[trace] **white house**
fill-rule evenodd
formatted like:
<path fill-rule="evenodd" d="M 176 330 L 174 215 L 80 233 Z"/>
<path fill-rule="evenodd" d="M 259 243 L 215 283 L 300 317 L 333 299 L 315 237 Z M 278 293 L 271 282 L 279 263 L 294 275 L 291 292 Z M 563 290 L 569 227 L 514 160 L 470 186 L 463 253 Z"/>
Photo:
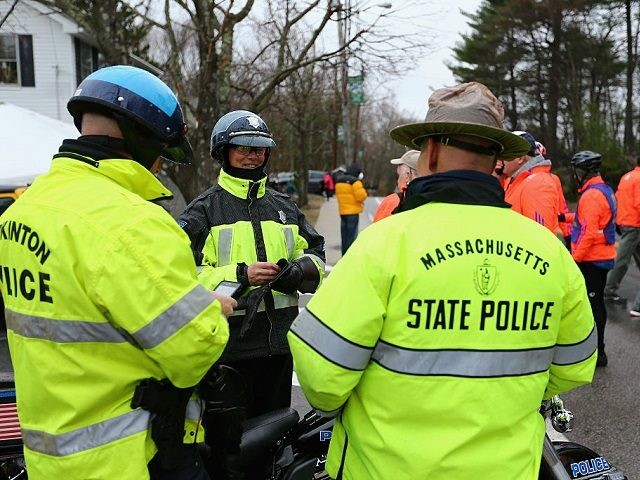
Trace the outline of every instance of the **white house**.
<path fill-rule="evenodd" d="M 71 124 L 72 120 L 66 109 L 66 103 L 82 79 L 98 68 L 100 59 L 97 49 L 92 45 L 91 38 L 70 18 L 55 12 L 38 2 L 31 0 L 20 0 L 0 28 L 0 101 L 10 103 Z M 13 1 L 0 1 L 0 19 L 4 17 L 14 3 Z"/>

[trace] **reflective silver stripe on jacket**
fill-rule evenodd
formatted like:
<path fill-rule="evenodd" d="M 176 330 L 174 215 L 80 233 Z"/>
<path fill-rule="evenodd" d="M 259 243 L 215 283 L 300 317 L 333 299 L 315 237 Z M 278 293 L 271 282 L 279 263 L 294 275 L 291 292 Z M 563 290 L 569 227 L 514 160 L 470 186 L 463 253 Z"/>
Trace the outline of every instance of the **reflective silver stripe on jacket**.
<path fill-rule="evenodd" d="M 545 371 L 549 368 L 554 352 L 554 347 L 522 350 L 494 350 L 490 351 L 470 350 L 411 350 L 379 341 L 371 358 L 385 368 L 394 372 L 415 375 L 441 375 L 479 378 L 509 376 L 517 376 L 537 373 Z"/>
<path fill-rule="evenodd" d="M 218 242 L 217 247 L 218 251 L 217 262 L 216 261 L 217 266 L 225 266 L 230 264 L 231 258 L 231 254 L 233 235 L 233 228 L 226 228 L 224 229 L 220 229 L 218 235 Z"/>
<path fill-rule="evenodd" d="M 144 327 L 133 334 L 133 336 L 140 346 L 147 349 L 153 348 L 161 343 L 179 330 L 212 303 L 214 299 L 206 289 L 202 285 L 198 285 L 172 306 L 149 323 Z"/>
<path fill-rule="evenodd" d="M 41 431 L 22 428 L 22 437 L 25 445 L 31 450 L 53 456 L 65 456 L 95 448 L 147 430 L 151 413 L 140 408 L 124 414 L 83 428 L 60 434 L 52 434 Z"/>
<path fill-rule="evenodd" d="M 298 295 L 279 295 L 273 294 L 274 302 L 274 307 L 276 310 L 279 309 L 291 307 L 296 307 L 298 304 Z M 230 317 L 244 315 L 247 311 L 243 309 L 244 310 L 234 310 Z M 265 304 L 262 300 L 260 304 L 257 312 L 261 312 L 265 311 Z"/>
<path fill-rule="evenodd" d="M 331 361 L 345 368 L 352 370 L 364 370 L 368 364 L 374 348 L 358 345 L 342 337 L 322 323 L 319 319 L 305 308 L 299 315 L 293 323 L 290 330 L 317 352 Z"/>
<path fill-rule="evenodd" d="M 553 363 L 557 365 L 568 365 L 577 363 L 586 360 L 594 353 L 597 348 L 597 332 L 594 326 L 589 336 L 584 341 L 574 344 L 567 345 L 563 344 L 556 344 L 553 360 Z"/>
<path fill-rule="evenodd" d="M 465 350 L 461 349 L 425 350 L 404 348 L 379 340 L 375 348 L 371 349 L 355 344 L 345 339 L 325 325 L 305 308 L 292 324 L 291 331 L 321 355 L 337 365 L 353 370 L 364 370 L 370 359 L 387 369 L 398 373 L 416 375 L 440 375 L 479 378 L 530 375 L 548 370 L 553 359 L 556 364 L 566 364 L 584 361 L 592 355 L 595 348 L 595 329 L 586 340 L 574 345 L 563 345 L 517 350 Z"/>
<path fill-rule="evenodd" d="M 285 237 L 286 246 L 288 254 L 286 258 L 291 259 L 295 250 L 295 242 L 294 233 L 292 229 L 290 228 L 283 228 L 283 232 Z"/>
<path fill-rule="evenodd" d="M 85 342 L 122 343 L 129 341 L 124 334 L 109 323 L 102 323 L 74 320 L 67 320 L 53 319 L 22 314 L 6 309 L 6 318 L 7 326 L 17 334 L 24 337 L 48 340 L 59 343 Z"/>

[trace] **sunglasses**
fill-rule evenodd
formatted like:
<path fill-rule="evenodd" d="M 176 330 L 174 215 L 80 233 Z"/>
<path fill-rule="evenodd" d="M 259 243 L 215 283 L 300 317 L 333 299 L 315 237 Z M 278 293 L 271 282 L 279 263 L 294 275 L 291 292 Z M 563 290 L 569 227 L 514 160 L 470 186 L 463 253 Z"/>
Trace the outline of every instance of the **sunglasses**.
<path fill-rule="evenodd" d="M 244 156 L 248 156 L 253 153 L 254 154 L 261 157 L 266 154 L 267 148 L 265 147 L 254 147 L 241 145 L 239 146 L 233 146 L 232 148 L 237 151 Z"/>

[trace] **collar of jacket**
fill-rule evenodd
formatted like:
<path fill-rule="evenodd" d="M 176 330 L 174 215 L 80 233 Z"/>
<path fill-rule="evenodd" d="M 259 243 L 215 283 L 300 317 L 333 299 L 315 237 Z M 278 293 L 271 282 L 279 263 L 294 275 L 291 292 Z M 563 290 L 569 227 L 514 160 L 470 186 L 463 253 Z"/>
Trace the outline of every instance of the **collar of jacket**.
<path fill-rule="evenodd" d="M 66 152 L 62 152 L 53 159 L 51 169 L 52 171 L 61 170 L 82 175 L 102 175 L 112 180 L 125 189 L 132 192 L 149 201 L 173 197 L 172 193 L 145 167 L 133 160 L 124 158 L 113 158 L 105 162 L 97 162 L 86 156 L 87 162 L 78 160 L 81 155 L 74 153 L 69 153 L 69 157 L 65 156 Z"/>
<path fill-rule="evenodd" d="M 587 188 L 593 185 L 601 183 L 605 183 L 601 176 L 602 175 L 597 175 L 588 179 L 578 190 L 579 193 L 583 193 Z"/>
<path fill-rule="evenodd" d="M 536 156 L 531 158 L 520 167 L 512 176 L 513 179 L 517 178 L 522 172 L 529 171 L 535 167 L 547 165 L 551 166 L 552 162 L 550 160 L 546 159 L 541 155 Z"/>
<path fill-rule="evenodd" d="M 510 208 L 510 204 L 504 202 L 504 191 L 496 178 L 488 174 L 467 170 L 454 170 L 446 172 L 438 173 L 429 176 L 416 178 L 409 183 L 405 199 L 397 211 L 407 211 L 430 202 L 437 202 L 459 204 L 492 206 L 506 208 Z"/>
<path fill-rule="evenodd" d="M 247 199 L 249 196 L 249 192 L 252 185 L 258 184 L 257 198 L 264 196 L 266 189 L 266 182 L 267 178 L 266 176 L 262 178 L 257 182 L 255 182 L 245 179 L 238 178 L 233 176 L 221 169 L 219 173 L 218 182 L 219 186 L 233 195 L 242 199 Z"/>

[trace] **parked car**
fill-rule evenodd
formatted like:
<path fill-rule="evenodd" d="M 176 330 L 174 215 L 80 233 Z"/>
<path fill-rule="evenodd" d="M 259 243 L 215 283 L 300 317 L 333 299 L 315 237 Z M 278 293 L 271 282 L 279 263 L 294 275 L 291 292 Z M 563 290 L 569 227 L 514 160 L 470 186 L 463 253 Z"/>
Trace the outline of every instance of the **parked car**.
<path fill-rule="evenodd" d="M 271 187 L 280 191 L 285 191 L 288 186 L 295 183 L 296 176 L 295 172 L 287 171 L 283 172 L 272 173 L 269 177 L 269 183 Z M 323 188 L 323 177 L 325 172 L 321 170 L 308 170 L 308 193 L 322 194 Z"/>
<path fill-rule="evenodd" d="M 323 179 L 325 172 L 320 170 L 308 170 L 308 193 L 322 194 L 323 190 Z"/>

